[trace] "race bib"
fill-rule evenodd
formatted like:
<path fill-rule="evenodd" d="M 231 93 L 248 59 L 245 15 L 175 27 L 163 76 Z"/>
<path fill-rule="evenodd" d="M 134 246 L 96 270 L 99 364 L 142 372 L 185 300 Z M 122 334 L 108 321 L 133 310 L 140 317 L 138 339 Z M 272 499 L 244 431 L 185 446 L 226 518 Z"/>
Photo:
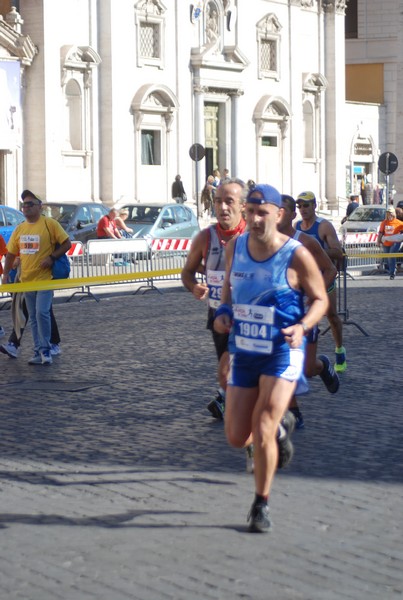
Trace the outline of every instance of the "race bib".
<path fill-rule="evenodd" d="M 225 275 L 225 271 L 215 271 L 207 270 L 207 285 L 209 289 L 209 298 L 208 303 L 211 308 L 217 309 L 221 302 L 221 297 L 223 284 Z"/>
<path fill-rule="evenodd" d="M 38 252 L 40 248 L 40 235 L 20 235 L 20 254 L 34 254 Z"/>
<path fill-rule="evenodd" d="M 234 317 L 234 336 L 236 348 L 242 351 L 259 353 L 264 354 L 271 354 L 273 350 L 272 335 L 272 326 L 274 323 L 274 307 L 268 307 L 252 305 L 233 305 Z"/>

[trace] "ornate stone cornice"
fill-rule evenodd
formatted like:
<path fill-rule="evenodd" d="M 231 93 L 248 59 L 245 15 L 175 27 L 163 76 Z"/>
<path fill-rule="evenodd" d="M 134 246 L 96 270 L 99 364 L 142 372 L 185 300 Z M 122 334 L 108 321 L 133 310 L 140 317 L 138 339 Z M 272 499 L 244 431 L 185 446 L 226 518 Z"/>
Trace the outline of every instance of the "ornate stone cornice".
<path fill-rule="evenodd" d="M 322 0 L 322 7 L 325 13 L 326 12 L 334 12 L 338 14 L 345 14 L 346 7 L 347 3 L 347 0 Z"/>
<path fill-rule="evenodd" d="M 3 18 L 0 18 L 0 46 L 3 46 L 9 52 L 11 57 L 19 59 L 22 65 L 31 65 L 34 58 L 38 51 L 37 47 L 33 43 L 30 37 L 21 34 L 16 29 L 5 22 Z"/>

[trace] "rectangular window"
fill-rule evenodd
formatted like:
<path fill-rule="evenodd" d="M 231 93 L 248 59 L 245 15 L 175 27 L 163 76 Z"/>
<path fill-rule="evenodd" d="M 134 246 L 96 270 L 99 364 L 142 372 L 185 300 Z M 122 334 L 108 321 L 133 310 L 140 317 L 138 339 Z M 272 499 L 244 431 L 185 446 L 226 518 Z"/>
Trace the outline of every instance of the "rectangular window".
<path fill-rule="evenodd" d="M 142 22 L 140 26 L 140 56 L 143 58 L 149 58 L 156 59 L 160 58 L 160 25 L 156 23 L 150 23 Z"/>
<path fill-rule="evenodd" d="M 357 0 L 349 0 L 346 7 L 345 26 L 345 35 L 346 39 L 358 39 L 358 13 Z"/>
<path fill-rule="evenodd" d="M 141 130 L 141 156 L 143 165 L 161 165 L 161 135 L 160 131 L 154 130 Z"/>
<path fill-rule="evenodd" d="M 370 64 L 366 63 L 364 64 L 358 64 L 346 65 L 346 100 L 352 102 L 360 102 L 382 104 L 384 103 L 384 65 L 380 63 Z"/>
<path fill-rule="evenodd" d="M 262 71 L 277 71 L 277 45 L 275 40 L 271 39 L 262 39 L 260 43 L 260 67 Z"/>
<path fill-rule="evenodd" d="M 265 136 L 263 137 L 262 138 L 262 146 L 271 147 L 277 147 L 277 137 L 275 136 Z"/>

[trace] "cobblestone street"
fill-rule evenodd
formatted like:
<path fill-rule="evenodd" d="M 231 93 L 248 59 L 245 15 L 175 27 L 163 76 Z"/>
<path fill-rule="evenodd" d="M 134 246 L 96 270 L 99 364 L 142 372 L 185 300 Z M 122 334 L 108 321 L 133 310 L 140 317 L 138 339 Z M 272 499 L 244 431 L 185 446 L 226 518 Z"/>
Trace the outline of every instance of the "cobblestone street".
<path fill-rule="evenodd" d="M 254 493 L 253 476 L 246 474 L 244 453 L 227 446 L 221 422 L 213 421 L 205 407 L 215 392 L 215 354 L 209 332 L 205 331 L 206 307 L 178 286 L 144 294 L 117 293 L 103 296 L 99 304 L 92 300 L 64 302 L 60 296 L 54 306 L 62 337 L 63 354 L 49 367 L 30 367 L 31 335 L 27 330 L 21 355 L 17 361 L 0 355 L 2 370 L 0 389 L 0 467 L 1 505 L 0 596 L 2 600 L 204 600 L 209 599 L 292 600 L 390 600 L 403 597 L 403 452 L 400 377 L 402 346 L 396 312 L 402 301 L 403 276 L 394 280 L 364 277 L 348 283 L 348 305 L 351 322 L 344 327 L 348 366 L 337 395 L 329 395 L 320 380 L 311 383 L 311 393 L 300 400 L 306 427 L 294 433 L 295 457 L 290 466 L 276 476 L 270 501 L 274 527 L 270 535 L 247 534 L 246 518 Z M 331 334 L 320 337 L 319 351 L 334 356 Z M 0 320 L 8 335 L 12 315 L 3 309 Z M 366 338 L 354 323 L 370 334 Z"/>

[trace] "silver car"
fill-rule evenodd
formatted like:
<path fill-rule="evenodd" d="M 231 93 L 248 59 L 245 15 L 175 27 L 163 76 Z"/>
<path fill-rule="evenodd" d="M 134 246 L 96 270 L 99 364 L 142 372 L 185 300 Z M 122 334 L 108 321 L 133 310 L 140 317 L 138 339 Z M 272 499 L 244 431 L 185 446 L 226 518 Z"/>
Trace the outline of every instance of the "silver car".
<path fill-rule="evenodd" d="M 340 227 L 340 233 L 342 234 L 358 232 L 378 232 L 380 224 L 386 217 L 386 207 L 379 205 L 363 205 L 357 207 Z"/>
<path fill-rule="evenodd" d="M 122 207 L 128 210 L 129 214 L 124 223 L 133 230 L 133 238 L 143 237 L 150 242 L 154 239 L 167 239 L 186 238 L 191 239 L 198 233 L 200 229 L 197 218 L 193 211 L 186 206 L 174 203 L 155 203 L 149 204 L 138 203 L 134 204 L 127 204 Z"/>

